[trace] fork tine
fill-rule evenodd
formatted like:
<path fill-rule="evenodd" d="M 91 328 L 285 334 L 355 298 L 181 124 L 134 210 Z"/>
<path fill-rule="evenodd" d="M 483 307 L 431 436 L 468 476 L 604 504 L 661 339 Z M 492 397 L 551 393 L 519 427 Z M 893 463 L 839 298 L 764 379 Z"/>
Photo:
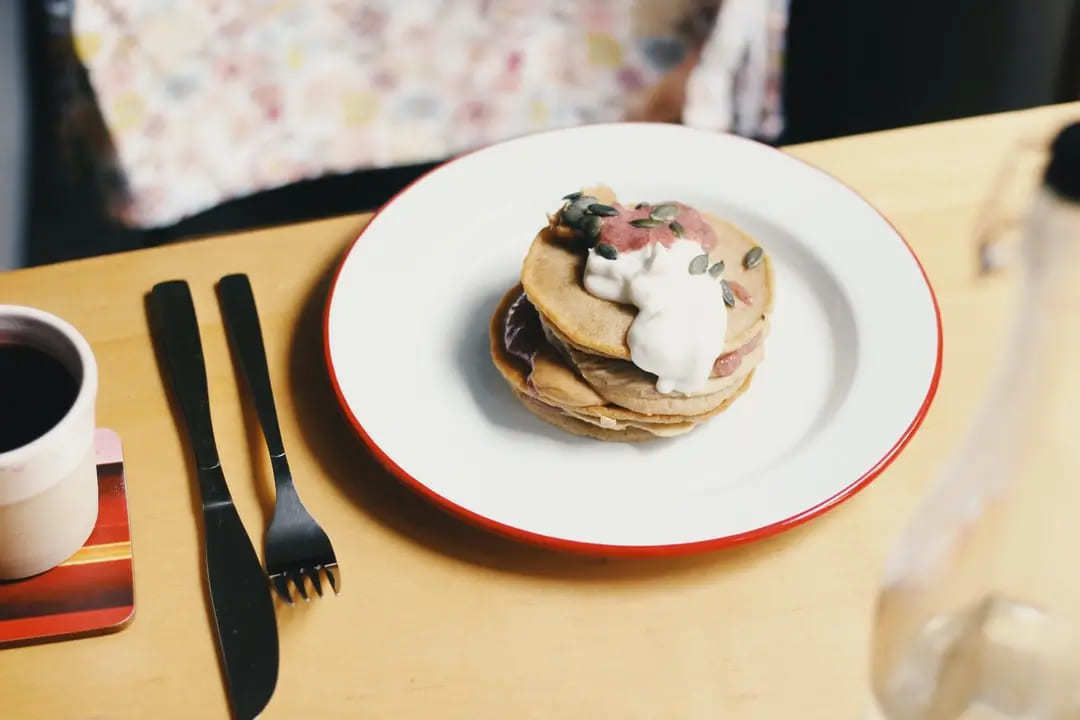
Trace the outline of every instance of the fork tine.
<path fill-rule="evenodd" d="M 323 593 L 319 576 L 319 566 L 308 569 L 306 573 L 319 597 L 323 597 Z"/>
<path fill-rule="evenodd" d="M 293 605 L 293 601 L 290 595 L 288 588 L 287 579 L 284 573 L 278 573 L 271 576 L 272 583 L 276 591 L 283 601 L 289 605 Z"/>
<path fill-rule="evenodd" d="M 324 565 L 323 569 L 326 574 L 328 581 L 336 596 L 339 593 L 340 575 L 340 571 L 336 562 L 335 563 Z"/>
<path fill-rule="evenodd" d="M 296 570 L 292 575 L 292 579 L 300 594 L 306 602 L 310 600 L 304 582 L 304 575 L 302 570 Z"/>

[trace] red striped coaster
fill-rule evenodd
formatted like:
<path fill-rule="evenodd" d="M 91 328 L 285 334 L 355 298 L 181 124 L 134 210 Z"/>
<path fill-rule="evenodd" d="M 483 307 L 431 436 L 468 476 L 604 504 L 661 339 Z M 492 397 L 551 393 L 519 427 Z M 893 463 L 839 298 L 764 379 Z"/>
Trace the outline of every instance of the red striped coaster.
<path fill-rule="evenodd" d="M 99 492 L 99 512 L 96 525 L 83 547 L 70 558 L 53 569 L 27 579 L 0 583 L 0 645 L 92 634 L 119 629 L 128 623 L 134 614 L 132 556 L 120 438 L 113 430 L 99 429 L 95 435 Z"/>

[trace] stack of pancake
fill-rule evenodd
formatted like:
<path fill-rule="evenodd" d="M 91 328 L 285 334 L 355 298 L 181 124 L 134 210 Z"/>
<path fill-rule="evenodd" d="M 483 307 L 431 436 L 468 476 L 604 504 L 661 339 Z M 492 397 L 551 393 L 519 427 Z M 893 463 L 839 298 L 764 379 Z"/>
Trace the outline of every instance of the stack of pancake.
<path fill-rule="evenodd" d="M 682 434 L 727 408 L 747 387 L 761 358 L 773 299 L 773 274 L 767 255 L 753 250 L 757 243 L 730 223 L 702 214 L 718 238 L 709 253 L 709 265 L 724 261 L 723 278 L 731 289 L 724 349 L 700 393 L 661 393 L 656 389 L 657 377 L 633 364 L 626 338 L 637 309 L 590 295 L 582 284 L 586 257 L 580 232 L 568 226 L 559 211 L 537 235 L 524 262 L 520 282 L 503 297 L 490 322 L 490 345 L 494 363 L 525 407 L 543 419 L 572 433 L 613 441 L 639 441 Z M 596 187 L 587 193 L 603 203 L 615 203 L 611 190 Z"/>

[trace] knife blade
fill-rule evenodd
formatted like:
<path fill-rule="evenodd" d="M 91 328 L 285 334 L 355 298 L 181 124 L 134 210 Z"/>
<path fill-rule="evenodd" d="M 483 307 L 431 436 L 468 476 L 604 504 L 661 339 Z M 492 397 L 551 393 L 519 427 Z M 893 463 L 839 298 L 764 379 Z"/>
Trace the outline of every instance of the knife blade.
<path fill-rule="evenodd" d="M 279 661 L 278 638 L 273 604 L 268 581 L 251 542 L 233 505 L 220 462 L 212 429 L 206 373 L 197 321 L 189 287 L 185 281 L 177 280 L 155 284 L 149 298 L 153 333 L 162 353 L 166 370 L 187 429 L 196 463 L 204 518 L 205 562 L 219 648 L 224 668 L 227 688 L 234 716 L 243 720 L 256 717 L 268 703 L 276 686 Z"/>

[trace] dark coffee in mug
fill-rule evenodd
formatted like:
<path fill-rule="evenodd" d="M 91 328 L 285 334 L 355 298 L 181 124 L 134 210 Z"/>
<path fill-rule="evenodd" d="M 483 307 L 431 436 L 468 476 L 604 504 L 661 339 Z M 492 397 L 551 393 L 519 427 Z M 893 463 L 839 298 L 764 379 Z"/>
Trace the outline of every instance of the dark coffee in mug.
<path fill-rule="evenodd" d="M 0 341 L 0 453 L 29 444 L 55 426 L 71 408 L 78 393 L 79 383 L 73 373 L 57 358 L 32 344 Z"/>

